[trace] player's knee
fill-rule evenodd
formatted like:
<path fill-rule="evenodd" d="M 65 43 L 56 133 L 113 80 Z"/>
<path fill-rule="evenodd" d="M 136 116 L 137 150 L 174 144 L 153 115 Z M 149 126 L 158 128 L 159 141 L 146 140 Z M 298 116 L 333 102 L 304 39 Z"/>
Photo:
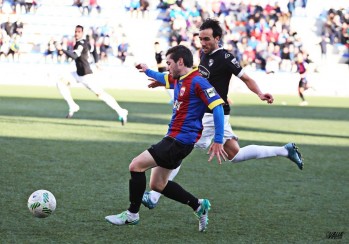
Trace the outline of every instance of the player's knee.
<path fill-rule="evenodd" d="M 232 160 L 238 153 L 240 149 L 239 145 L 236 140 L 237 139 L 232 138 L 227 140 L 224 145 L 224 149 L 228 155 L 228 160 Z"/>
<path fill-rule="evenodd" d="M 160 182 L 150 182 L 149 185 L 150 189 L 158 192 L 162 192 L 166 185 Z"/>
<path fill-rule="evenodd" d="M 232 161 L 236 156 L 238 154 L 239 150 L 237 151 L 235 151 L 227 152 L 228 156 L 228 160 Z"/>
<path fill-rule="evenodd" d="M 140 172 L 144 171 L 139 167 L 139 162 L 137 158 L 134 158 L 131 162 L 129 166 L 129 171 L 132 172 Z"/>
<path fill-rule="evenodd" d="M 94 92 L 97 97 L 98 98 L 104 101 L 107 97 L 107 94 L 104 92 L 94 91 Z"/>
<path fill-rule="evenodd" d="M 62 77 L 58 80 L 58 84 L 63 84 L 69 86 L 70 85 L 70 81 L 67 79 L 63 77 Z"/>

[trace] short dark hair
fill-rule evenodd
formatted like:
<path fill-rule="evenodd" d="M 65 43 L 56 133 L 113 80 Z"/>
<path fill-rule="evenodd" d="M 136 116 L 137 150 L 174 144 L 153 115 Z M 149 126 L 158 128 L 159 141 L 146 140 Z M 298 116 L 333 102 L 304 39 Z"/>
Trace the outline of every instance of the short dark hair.
<path fill-rule="evenodd" d="M 84 27 L 80 25 L 76 25 L 75 29 L 76 28 L 81 28 L 82 30 L 83 31 L 84 31 Z"/>
<path fill-rule="evenodd" d="M 191 50 L 186 47 L 182 45 L 178 45 L 171 48 L 166 52 L 166 56 L 170 55 L 170 58 L 174 60 L 176 62 L 181 58 L 183 58 L 184 65 L 187 67 L 192 68 L 193 64 L 193 56 Z"/>
<path fill-rule="evenodd" d="M 208 18 L 202 23 L 202 24 L 199 29 L 201 31 L 207 29 L 212 29 L 214 38 L 218 36 L 220 38 L 222 37 L 223 33 L 222 27 L 220 25 L 219 21 L 214 19 Z"/>

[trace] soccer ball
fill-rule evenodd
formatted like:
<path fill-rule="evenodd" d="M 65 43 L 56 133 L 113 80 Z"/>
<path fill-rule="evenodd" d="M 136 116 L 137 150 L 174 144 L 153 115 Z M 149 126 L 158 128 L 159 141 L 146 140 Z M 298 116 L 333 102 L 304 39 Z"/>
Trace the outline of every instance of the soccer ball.
<path fill-rule="evenodd" d="M 49 216 L 55 211 L 56 207 L 56 200 L 54 196 L 50 191 L 44 190 L 37 190 L 31 194 L 28 200 L 28 207 L 30 212 L 36 217 L 41 218 L 45 218 Z"/>

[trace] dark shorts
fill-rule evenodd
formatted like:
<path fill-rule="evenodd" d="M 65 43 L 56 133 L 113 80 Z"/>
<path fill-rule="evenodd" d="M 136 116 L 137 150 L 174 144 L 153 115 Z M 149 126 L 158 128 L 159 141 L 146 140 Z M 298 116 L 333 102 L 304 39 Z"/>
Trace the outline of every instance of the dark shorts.
<path fill-rule="evenodd" d="M 183 144 L 173 138 L 169 137 L 166 137 L 156 144 L 152 145 L 148 150 L 150 154 L 151 154 L 158 166 L 168 169 L 174 169 L 180 166 L 181 162 L 184 158 L 190 154 L 193 149 L 194 145 L 189 145 Z"/>
<path fill-rule="evenodd" d="M 307 86 L 307 79 L 305 78 L 301 78 L 299 82 L 298 88 L 299 87 L 301 87 L 306 88 Z"/>

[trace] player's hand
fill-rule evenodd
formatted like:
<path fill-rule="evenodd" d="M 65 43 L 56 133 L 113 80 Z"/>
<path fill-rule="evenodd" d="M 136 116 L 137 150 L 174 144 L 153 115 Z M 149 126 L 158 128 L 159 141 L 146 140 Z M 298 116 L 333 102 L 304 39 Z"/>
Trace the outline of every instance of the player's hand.
<path fill-rule="evenodd" d="M 262 93 L 258 95 L 261 100 L 263 101 L 267 101 L 268 104 L 272 104 L 274 100 L 273 96 L 271 94 L 267 93 Z"/>
<path fill-rule="evenodd" d="M 140 71 L 138 72 L 145 72 L 148 68 L 149 67 L 145 64 L 139 63 L 141 64 L 137 64 L 135 67 Z"/>
<path fill-rule="evenodd" d="M 150 88 L 155 88 L 161 86 L 166 86 L 160 82 L 159 82 L 156 80 L 152 78 L 147 79 L 151 81 L 150 85 L 149 83 L 148 86 Z"/>
<path fill-rule="evenodd" d="M 210 154 L 210 156 L 208 160 L 209 162 L 216 156 L 219 163 L 220 165 L 222 162 L 222 158 L 225 162 L 227 160 L 228 156 L 224 149 L 223 144 L 215 143 L 213 143 L 210 147 L 208 151 L 208 154 Z"/>

